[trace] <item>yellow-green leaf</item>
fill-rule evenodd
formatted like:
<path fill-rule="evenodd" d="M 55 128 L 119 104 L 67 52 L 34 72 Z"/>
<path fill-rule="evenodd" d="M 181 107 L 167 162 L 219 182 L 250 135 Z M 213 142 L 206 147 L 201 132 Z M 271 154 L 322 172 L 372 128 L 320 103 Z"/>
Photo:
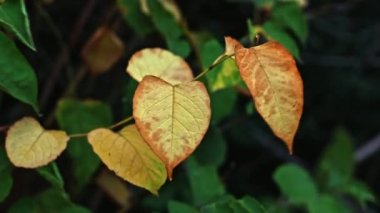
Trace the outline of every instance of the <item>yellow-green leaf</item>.
<path fill-rule="evenodd" d="M 247 85 L 254 99 L 255 105 L 257 110 L 271 128 L 275 135 L 282 139 L 287 145 L 290 153 L 292 151 L 292 147 L 294 136 L 297 130 L 303 109 L 303 85 L 302 80 L 297 68 L 294 60 L 290 53 L 278 42 L 271 41 L 261 45 L 250 48 L 238 47 L 236 50 L 236 59 L 242 78 Z"/>
<path fill-rule="evenodd" d="M 193 79 L 193 75 L 191 69 L 187 63 L 180 57 L 166 50 L 158 48 L 146 48 L 135 53 L 130 59 L 128 64 L 127 71 L 132 77 L 138 81 L 140 81 L 146 76 L 150 75 L 158 77 L 174 85 L 177 84 L 190 81 Z"/>
<path fill-rule="evenodd" d="M 7 154 L 11 162 L 17 167 L 32 168 L 43 166 L 56 159 L 66 147 L 69 137 L 64 131 L 46 130 L 33 118 L 29 117 L 25 117 L 15 123 L 9 130 L 6 139 L 6 148 Z"/>
<path fill-rule="evenodd" d="M 202 82 L 196 81 L 189 82 L 173 86 L 165 81 L 153 76 L 146 76 L 140 83 L 136 90 L 133 100 L 133 114 L 136 124 L 145 140 L 153 150 L 165 163 L 169 178 L 171 179 L 173 169 L 191 154 L 199 144 L 207 130 L 210 122 L 211 111 L 210 110 L 210 99 L 206 89 Z"/>
<path fill-rule="evenodd" d="M 164 183 L 166 179 L 166 174 L 164 165 L 160 159 L 156 156 L 142 138 L 135 125 L 129 125 L 117 133 L 110 130 L 102 128 L 91 131 L 88 135 L 88 142 L 93 146 L 94 151 L 108 168 L 127 181 L 137 186 L 144 188 L 157 195 L 158 194 L 158 190 Z"/>

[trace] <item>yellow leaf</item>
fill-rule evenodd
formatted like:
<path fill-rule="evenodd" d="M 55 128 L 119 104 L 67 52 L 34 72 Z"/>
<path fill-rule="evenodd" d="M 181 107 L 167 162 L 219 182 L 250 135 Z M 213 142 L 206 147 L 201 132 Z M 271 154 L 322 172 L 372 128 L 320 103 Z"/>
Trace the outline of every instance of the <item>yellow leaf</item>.
<path fill-rule="evenodd" d="M 25 117 L 15 123 L 9 130 L 6 139 L 6 148 L 7 154 L 11 162 L 17 167 L 32 168 L 36 168 L 45 165 L 54 160 L 59 156 L 66 147 L 69 138 L 64 131 L 46 130 L 33 118 L 29 117 Z"/>
<path fill-rule="evenodd" d="M 236 48 L 236 59 L 242 78 L 247 85 L 254 99 L 254 102 L 257 110 L 271 128 L 275 135 L 282 139 L 287 145 L 290 153 L 292 153 L 292 148 L 294 136 L 297 130 L 303 109 L 303 83 L 293 58 L 289 52 L 277 42 L 271 41 L 262 45 L 253 47 L 248 49 L 243 47 Z"/>
<path fill-rule="evenodd" d="M 193 79 L 193 75 L 191 70 L 187 63 L 180 57 L 166 50 L 158 48 L 149 48 L 138 51 L 134 54 L 129 61 L 127 71 L 132 77 L 138 81 L 141 81 L 145 76 L 150 75 L 158 77 L 174 85 L 181 83 L 188 82 Z"/>
<path fill-rule="evenodd" d="M 199 144 L 207 130 L 210 122 L 211 111 L 210 110 L 210 99 L 204 84 L 198 81 L 194 81 L 173 86 L 165 81 L 153 76 L 147 76 L 141 82 L 137 88 L 133 100 L 133 115 L 137 126 L 145 140 L 153 150 L 164 162 L 166 166 L 169 178 L 171 179 L 173 169 L 191 154 Z"/>
<path fill-rule="evenodd" d="M 93 74 L 100 74 L 105 72 L 109 70 L 121 57 L 124 51 L 124 47 L 123 43 L 119 38 L 115 32 L 110 29 L 106 27 L 99 27 L 96 31 L 88 41 L 82 51 L 81 55 L 83 59 Z"/>
<path fill-rule="evenodd" d="M 158 194 L 158 189 L 164 184 L 166 177 L 165 167 L 161 161 L 152 151 L 142 138 L 135 125 L 129 125 L 117 133 L 110 130 L 102 128 L 91 131 L 88 135 L 88 140 L 95 152 L 109 169 L 115 172 L 119 176 L 137 186 L 142 187 L 148 190 L 152 193 L 156 195 Z"/>

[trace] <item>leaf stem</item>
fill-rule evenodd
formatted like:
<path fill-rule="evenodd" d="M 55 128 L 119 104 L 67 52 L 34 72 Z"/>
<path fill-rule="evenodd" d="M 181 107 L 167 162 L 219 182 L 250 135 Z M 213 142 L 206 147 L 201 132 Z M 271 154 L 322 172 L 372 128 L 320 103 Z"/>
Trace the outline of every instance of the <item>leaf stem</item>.
<path fill-rule="evenodd" d="M 229 58 L 233 56 L 234 55 L 226 55 L 224 54 L 220 56 L 213 62 L 213 64 L 208 67 L 208 68 L 203 71 L 197 76 L 193 79 L 195 80 L 198 80 L 199 79 L 210 71 L 223 62 Z"/>
<path fill-rule="evenodd" d="M 89 133 L 81 133 L 77 134 L 75 134 L 67 135 L 71 138 L 74 138 L 87 137 L 87 134 Z"/>
<path fill-rule="evenodd" d="M 129 121 L 133 120 L 133 116 L 130 116 L 121 121 L 109 127 L 109 129 L 113 129 L 124 124 L 129 122 Z"/>
<path fill-rule="evenodd" d="M 124 124 L 129 122 L 129 121 L 133 120 L 133 116 L 130 116 L 125 119 L 107 128 L 109 129 L 113 129 Z M 71 138 L 76 138 L 87 137 L 88 133 L 77 133 L 79 134 L 75 134 L 67 135 Z"/>

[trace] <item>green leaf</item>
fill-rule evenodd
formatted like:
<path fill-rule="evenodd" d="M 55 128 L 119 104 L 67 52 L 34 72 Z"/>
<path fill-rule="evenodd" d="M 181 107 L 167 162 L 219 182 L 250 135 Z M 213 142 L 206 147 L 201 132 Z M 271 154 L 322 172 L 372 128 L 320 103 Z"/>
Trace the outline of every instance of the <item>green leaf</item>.
<path fill-rule="evenodd" d="M 223 63 L 216 67 L 211 71 L 206 74 L 208 85 L 211 91 L 217 91 L 227 87 L 231 87 L 243 84 L 238 69 L 234 60 L 230 58 L 223 62 Z M 214 39 L 211 39 L 202 43 L 200 47 L 200 52 L 203 69 L 205 69 L 211 65 L 217 57 L 221 55 L 224 51 L 222 46 L 220 45 L 218 41 Z"/>
<path fill-rule="evenodd" d="M 168 206 L 168 202 L 174 198 L 182 200 L 191 200 L 191 196 L 190 187 L 187 181 L 187 177 L 185 173 L 183 172 L 179 172 L 172 181 L 168 183 L 163 185 L 163 186 L 160 190 L 159 196 L 158 197 L 153 195 L 145 196 L 143 200 L 142 199 L 142 204 L 145 208 L 150 210 L 150 212 L 162 212 L 166 211 Z"/>
<path fill-rule="evenodd" d="M 124 18 L 133 29 L 136 32 L 141 36 L 144 36 L 154 31 L 154 26 L 149 17 L 144 14 L 141 9 L 139 0 L 117 0 L 117 4 Z"/>
<path fill-rule="evenodd" d="M 17 99 L 32 106 L 36 112 L 38 111 L 37 100 L 37 80 L 33 69 L 19 51 L 12 41 L 7 38 L 1 31 L 0 33 L 0 87 L 1 89 Z"/>
<path fill-rule="evenodd" d="M 193 155 L 200 164 L 205 165 L 212 165 L 216 167 L 220 167 L 224 162 L 226 157 L 227 151 L 227 143 L 224 138 L 221 131 L 216 127 L 213 127 L 208 130 L 202 142 L 196 150 Z"/>
<path fill-rule="evenodd" d="M 229 195 L 224 195 L 215 201 L 206 205 L 202 206 L 200 210 L 201 213 L 233 213 L 233 209 L 231 208 L 229 204 L 233 202 L 236 202 L 236 200 L 233 196 Z"/>
<path fill-rule="evenodd" d="M 292 164 L 286 164 L 276 169 L 276 170 L 273 176 L 274 180 L 279 187 L 281 191 L 291 202 L 298 203 L 302 203 L 306 204 L 310 200 L 316 199 L 317 195 L 317 189 L 312 179 L 308 173 L 302 168 L 296 165 Z"/>
<path fill-rule="evenodd" d="M 69 198 L 66 193 L 59 189 L 54 188 L 50 188 L 35 196 L 31 197 L 25 197 L 20 199 L 14 203 L 9 209 L 8 213 L 22 213 L 26 212 L 31 213 L 44 213 L 48 212 L 67 213 L 90 213 L 90 210 L 71 202 Z"/>
<path fill-rule="evenodd" d="M 347 183 L 351 180 L 354 170 L 354 149 L 353 144 L 349 135 L 344 129 L 340 128 L 335 130 L 331 145 L 325 150 L 319 162 L 318 169 L 318 177 L 323 183 L 323 185 L 329 189 L 340 188 L 345 187 Z"/>
<path fill-rule="evenodd" d="M 58 189 L 63 189 L 64 185 L 64 183 L 63 179 L 55 162 L 53 162 L 45 166 L 38 169 L 37 168 L 37 172 L 55 187 L 60 188 Z"/>
<path fill-rule="evenodd" d="M 210 165 L 200 165 L 194 157 L 190 157 L 186 162 L 186 166 L 188 178 L 190 183 L 191 191 L 192 189 L 193 204 L 197 206 L 204 204 L 209 203 L 213 201 L 219 197 L 225 194 L 225 190 L 224 186 L 220 180 L 217 171 L 217 167 Z"/>
<path fill-rule="evenodd" d="M 25 197 L 21 198 L 12 204 L 12 205 L 8 211 L 8 213 L 26 213 L 24 212 L 33 213 L 38 213 L 38 204 L 36 203 L 36 199 L 32 197 Z"/>
<path fill-rule="evenodd" d="M 299 49 L 296 43 L 290 35 L 285 32 L 285 30 L 273 22 L 272 21 L 268 21 L 266 22 L 265 22 L 263 26 L 262 26 L 265 32 L 264 34 L 267 38 L 271 40 L 275 40 L 282 44 L 285 48 L 287 48 L 290 53 L 298 60 L 300 60 L 300 56 Z"/>
<path fill-rule="evenodd" d="M 88 100 L 86 101 L 81 101 L 70 99 L 64 99 L 59 102 L 56 113 L 56 117 L 60 127 L 70 134 L 86 133 L 94 129 L 102 127 L 109 127 L 112 123 L 112 113 L 108 105 L 101 102 Z M 100 165 L 100 161 L 96 154 L 95 154 L 85 138 L 74 138 L 68 145 L 68 151 L 69 155 L 72 160 L 72 164 L 75 181 L 77 184 L 78 190 L 86 184 Z"/>
<path fill-rule="evenodd" d="M 203 68 L 204 69 L 205 69 L 211 65 L 215 60 L 217 58 L 224 53 L 224 49 L 216 39 L 209 39 L 205 41 L 200 41 L 199 49 L 200 49 L 201 60 Z"/>
<path fill-rule="evenodd" d="M 246 196 L 239 200 L 238 200 L 235 202 L 230 203 L 230 207 L 232 208 L 234 213 L 265 213 L 265 209 L 264 208 L 258 201 L 253 198 L 249 196 Z"/>
<path fill-rule="evenodd" d="M 301 8 L 298 3 L 294 2 L 286 2 L 282 3 L 279 3 L 275 5 L 272 11 L 272 17 L 274 18 L 274 22 L 278 23 L 283 26 L 292 30 L 299 39 L 304 43 L 305 43 L 308 35 L 308 30 L 307 21 L 305 16 Z"/>
<path fill-rule="evenodd" d="M 133 101 L 133 97 L 136 89 L 138 85 L 138 82 L 132 78 L 131 78 L 127 81 L 126 82 L 123 91 L 122 106 L 123 104 L 123 115 L 126 117 L 132 115 L 133 111 L 132 112 Z"/>
<path fill-rule="evenodd" d="M 24 2 L 24 0 L 8 0 L 0 5 L 0 24 L 8 28 L 26 45 L 33 50 L 35 50 L 35 47 L 31 33 L 30 28 L 28 16 Z"/>
<path fill-rule="evenodd" d="M 212 114 L 211 123 L 214 124 L 218 124 L 223 119 L 229 115 L 230 115 L 234 108 L 236 103 L 237 98 L 237 94 L 235 90 L 232 88 L 224 88 L 226 89 L 219 90 L 211 94 L 211 108 Z"/>
<path fill-rule="evenodd" d="M 11 174 L 11 168 L 10 163 L 7 157 L 5 150 L 2 148 L 0 148 L 0 202 L 2 202 L 9 194 L 12 188 L 13 182 L 13 180 Z"/>
<path fill-rule="evenodd" d="M 177 212 L 186 213 L 197 213 L 198 211 L 192 207 L 185 203 L 183 203 L 178 201 L 170 200 L 168 204 L 168 209 L 169 213 L 179 213 Z"/>
<path fill-rule="evenodd" d="M 376 200 L 375 196 L 367 186 L 363 183 L 359 181 L 353 181 L 349 183 L 346 188 L 345 191 L 357 200 L 363 208 L 365 208 L 367 202 L 375 202 Z"/>
<path fill-rule="evenodd" d="M 171 51 L 176 54 L 185 58 L 189 55 L 191 49 L 188 41 L 182 38 L 183 34 L 183 30 L 180 25 L 176 21 L 174 16 L 161 5 L 160 1 L 154 0 L 147 0 L 148 7 L 154 24 L 156 28 L 162 35 L 165 39 L 168 46 Z"/>
<path fill-rule="evenodd" d="M 191 50 L 190 44 L 185 40 L 183 39 L 170 39 L 167 37 L 166 36 L 166 40 L 169 50 L 171 50 L 171 52 L 175 53 L 180 56 L 185 57 L 186 57 L 190 54 Z"/>
<path fill-rule="evenodd" d="M 341 201 L 340 202 L 337 198 L 330 195 L 321 195 L 320 197 L 313 199 L 309 201 L 308 208 L 310 213 L 329 213 L 348 212 L 352 212 L 344 206 Z"/>
<path fill-rule="evenodd" d="M 206 205 L 201 208 L 201 212 L 204 213 L 263 213 L 266 211 L 265 210 L 261 204 L 253 198 L 249 196 L 246 196 L 238 200 L 233 197 L 229 195 L 228 195 L 219 199 L 215 202 Z"/>

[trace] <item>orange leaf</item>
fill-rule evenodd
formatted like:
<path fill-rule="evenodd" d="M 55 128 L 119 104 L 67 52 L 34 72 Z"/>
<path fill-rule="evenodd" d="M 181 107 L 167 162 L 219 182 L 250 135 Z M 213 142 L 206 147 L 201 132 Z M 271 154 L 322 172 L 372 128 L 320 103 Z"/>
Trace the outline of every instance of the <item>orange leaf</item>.
<path fill-rule="evenodd" d="M 106 27 L 99 27 L 96 31 L 92 36 L 83 49 L 81 55 L 83 59 L 93 74 L 100 74 L 105 72 L 109 70 L 121 57 L 124 51 L 124 47 L 123 43 L 115 33 L 110 29 Z"/>
<path fill-rule="evenodd" d="M 292 147 L 294 136 L 297 130 L 303 109 L 303 83 L 293 58 L 289 52 L 277 42 L 271 41 L 262 45 L 253 47 L 248 49 L 243 47 L 236 48 L 236 59 L 242 78 L 247 85 L 254 99 L 257 110 L 271 128 L 275 135 L 282 139 L 287 145 L 290 153 L 292 153 Z"/>
<path fill-rule="evenodd" d="M 140 83 L 136 90 L 133 100 L 133 115 L 137 126 L 145 140 L 156 154 L 160 157 L 165 164 L 168 174 L 170 180 L 171 178 L 173 169 L 191 154 L 199 144 L 207 130 L 210 122 L 211 111 L 210 110 L 210 99 L 204 84 L 198 81 L 193 81 L 176 85 L 174 86 L 165 81 L 153 76 L 146 76 Z"/>

